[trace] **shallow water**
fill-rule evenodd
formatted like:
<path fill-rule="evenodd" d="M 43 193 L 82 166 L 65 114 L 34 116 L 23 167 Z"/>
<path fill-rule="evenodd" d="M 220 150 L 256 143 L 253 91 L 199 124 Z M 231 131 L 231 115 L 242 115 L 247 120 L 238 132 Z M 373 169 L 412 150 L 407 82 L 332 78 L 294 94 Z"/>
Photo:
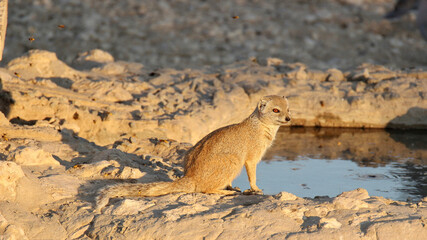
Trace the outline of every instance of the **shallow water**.
<path fill-rule="evenodd" d="M 276 143 L 267 153 L 264 160 L 257 167 L 257 185 L 267 194 L 276 194 L 282 191 L 286 191 L 301 197 L 329 196 L 333 197 L 344 191 L 352 190 L 360 187 L 367 189 L 371 196 L 381 196 L 397 200 L 418 199 L 427 196 L 427 131 L 396 131 L 349 129 L 283 129 L 277 134 Z M 232 184 L 246 190 L 249 187 L 246 173 L 244 169 L 240 175 Z"/>

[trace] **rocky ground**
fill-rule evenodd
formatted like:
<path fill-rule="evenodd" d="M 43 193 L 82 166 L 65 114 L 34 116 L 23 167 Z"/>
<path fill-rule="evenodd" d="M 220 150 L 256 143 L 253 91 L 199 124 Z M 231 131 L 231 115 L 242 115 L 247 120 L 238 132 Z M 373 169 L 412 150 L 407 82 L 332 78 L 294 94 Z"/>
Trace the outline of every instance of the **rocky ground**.
<path fill-rule="evenodd" d="M 160 69 L 155 71 L 145 68 L 140 64 L 115 60 L 109 53 L 98 50 L 82 53 L 72 66 L 65 64 L 51 52 L 36 50 L 9 62 L 6 68 L 1 69 L 1 99 L 0 130 L 2 134 L 0 143 L 1 173 L 0 230 L 4 239 L 85 239 L 92 238 L 137 239 L 177 239 L 283 238 L 296 239 L 330 238 L 361 239 L 420 239 L 427 233 L 425 225 L 426 201 L 404 202 L 371 196 L 361 188 L 335 197 L 323 196 L 312 199 L 304 199 L 285 192 L 271 196 L 228 196 L 197 194 L 176 194 L 153 198 L 129 198 L 112 200 L 98 215 L 92 211 L 95 193 L 103 186 L 123 181 L 138 182 L 171 181 L 183 175 L 182 156 L 188 148 L 204 135 L 221 126 L 239 121 L 249 115 L 260 97 L 269 94 L 281 94 L 289 97 L 294 126 L 343 127 L 383 127 L 426 129 L 427 73 L 420 69 L 394 71 L 380 65 L 363 65 L 349 71 L 330 69 L 323 71 L 311 69 L 302 64 L 286 64 L 279 59 L 268 59 L 264 62 L 250 59 L 229 65 L 192 70 Z M 396 155 L 405 154 L 423 164 L 426 158 L 427 151 L 411 151 L 404 141 L 387 134 L 374 140 L 367 135 L 357 141 L 345 132 L 337 136 L 332 129 L 321 129 L 310 132 L 300 127 L 280 131 L 282 141 L 273 146 L 291 159 L 298 154 L 302 146 L 325 149 L 323 154 L 338 157 L 343 155 L 352 156 L 363 165 L 363 158 L 374 158 L 381 164 L 388 153 L 377 151 L 372 155 L 372 142 L 388 142 Z M 342 141 L 342 149 L 335 152 L 328 151 L 328 145 Z M 302 134 L 313 135 L 302 141 L 298 140 Z M 335 141 L 320 141 L 323 137 Z"/>
<path fill-rule="evenodd" d="M 292 127 L 279 131 L 279 140 L 264 158 L 271 159 L 275 152 L 291 160 L 302 154 L 320 154 L 332 158 L 348 158 L 362 165 L 369 159 L 380 165 L 392 160 L 385 156 L 407 156 L 417 164 L 426 165 L 427 143 L 410 141 L 402 132 L 410 129 L 424 135 L 427 128 L 427 47 L 415 26 L 413 12 L 393 22 L 382 18 L 392 8 L 394 0 L 256 1 L 100 1 L 39 1 L 9 0 L 9 23 L 3 67 L 0 71 L 0 239 L 422 239 L 426 235 L 427 199 L 399 201 L 373 196 L 361 188 L 335 196 L 303 198 L 284 192 L 274 195 L 239 195 L 175 194 L 152 198 L 115 198 L 98 214 L 93 212 L 94 197 L 101 187 L 119 182 L 171 181 L 183 176 L 182 158 L 186 151 L 202 137 L 216 128 L 240 121 L 250 114 L 261 96 L 277 94 L 288 96 L 292 114 Z M 368 132 L 355 139 L 354 134 L 368 128 L 395 128 L 402 131 L 373 135 Z M 355 127 L 340 132 L 325 127 Z M 390 149 L 375 148 L 379 144 L 388 144 Z"/>
<path fill-rule="evenodd" d="M 102 49 L 110 53 L 117 59 L 142 63 L 149 67 L 193 68 L 208 65 L 222 65 L 253 57 L 261 58 L 274 57 L 282 59 L 287 63 L 302 62 L 311 68 L 326 70 L 332 67 L 348 70 L 365 62 L 379 64 L 393 68 L 418 67 L 427 65 L 427 47 L 416 27 L 414 13 L 408 14 L 399 19 L 391 20 L 384 19 L 384 15 L 393 9 L 396 0 L 287 0 L 263 1 L 259 0 L 247 1 L 243 0 L 193 1 L 187 0 L 173 1 L 161 0 L 155 1 L 123 0 L 118 2 L 114 0 L 95 1 L 9 0 L 9 24 L 7 32 L 5 55 L 5 62 L 20 56 L 31 49 L 43 49 L 56 52 L 59 58 L 69 64 L 78 53 L 97 48 Z"/>
<path fill-rule="evenodd" d="M 288 96 L 293 116 L 292 126 L 341 127 L 383 128 L 426 128 L 427 84 L 427 72 L 420 69 L 394 71 L 378 65 L 364 65 L 346 72 L 333 68 L 323 71 L 313 70 L 302 64 L 286 64 L 279 59 L 269 59 L 265 62 L 257 62 L 257 59 L 251 59 L 220 67 L 209 67 L 198 70 L 159 69 L 153 72 L 139 64 L 114 60 L 110 54 L 96 49 L 85 53 L 75 62 L 74 69 L 58 59 L 54 53 L 34 49 L 28 54 L 11 61 L 2 73 L 4 93 L 3 104 L 7 117 L 11 123 L 34 126 L 49 125 L 72 132 L 83 138 L 101 145 L 111 144 L 121 136 L 172 138 L 176 140 L 194 143 L 209 132 L 232 122 L 241 121 L 253 111 L 256 103 L 262 96 L 276 94 Z M 6 95 L 11 95 L 9 101 Z"/>

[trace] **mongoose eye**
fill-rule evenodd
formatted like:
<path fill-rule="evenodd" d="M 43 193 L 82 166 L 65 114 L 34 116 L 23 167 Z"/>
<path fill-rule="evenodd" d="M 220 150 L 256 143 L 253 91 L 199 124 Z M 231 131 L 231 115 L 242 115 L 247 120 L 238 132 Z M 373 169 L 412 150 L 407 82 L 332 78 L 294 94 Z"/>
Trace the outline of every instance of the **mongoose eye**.
<path fill-rule="evenodd" d="M 275 108 L 273 110 L 274 113 L 279 113 L 281 111 L 279 109 Z"/>

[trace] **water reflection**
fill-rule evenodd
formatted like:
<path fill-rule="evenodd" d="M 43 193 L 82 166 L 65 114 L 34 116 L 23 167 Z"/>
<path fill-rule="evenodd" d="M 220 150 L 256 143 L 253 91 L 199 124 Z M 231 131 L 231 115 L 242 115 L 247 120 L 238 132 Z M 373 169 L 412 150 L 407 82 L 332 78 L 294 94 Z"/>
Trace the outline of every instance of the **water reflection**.
<path fill-rule="evenodd" d="M 427 196 L 427 131 L 419 130 L 415 131 L 370 129 L 307 128 L 284 128 L 279 131 L 275 143 L 265 156 L 264 161 L 260 163 L 257 173 L 259 187 L 263 189 L 266 194 L 275 194 L 281 191 L 287 191 L 303 197 L 311 197 L 325 195 L 334 196 L 344 191 L 352 190 L 359 187 L 366 188 L 371 195 L 382 196 L 398 200 L 405 200 L 409 198 L 417 199 Z M 249 188 L 245 171 L 235 180 L 234 184 L 243 188 Z"/>
<path fill-rule="evenodd" d="M 398 165 L 395 170 L 391 173 L 400 178 L 404 181 L 404 187 L 397 189 L 400 191 L 408 194 L 408 195 L 417 199 L 427 196 L 427 165 L 416 165 L 410 162 L 406 162 L 408 163 Z"/>

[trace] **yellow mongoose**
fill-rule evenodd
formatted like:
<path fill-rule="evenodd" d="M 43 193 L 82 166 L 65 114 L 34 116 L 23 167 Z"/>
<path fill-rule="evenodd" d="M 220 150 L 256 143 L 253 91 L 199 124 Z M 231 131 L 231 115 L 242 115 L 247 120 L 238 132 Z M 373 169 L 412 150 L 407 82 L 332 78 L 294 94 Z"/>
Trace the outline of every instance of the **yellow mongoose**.
<path fill-rule="evenodd" d="M 173 182 L 160 182 L 144 184 L 141 183 L 137 184 L 128 183 L 109 186 L 100 190 L 97 200 L 96 212 L 107 204 L 110 198 L 129 196 L 135 197 L 158 196 L 173 193 L 184 192 L 188 193 L 195 192 L 225 194 L 233 194 L 235 191 L 225 190 L 231 188 L 231 183 L 245 165 L 251 189 L 250 191 L 257 192 L 261 192 L 256 183 L 256 166 L 269 146 L 271 145 L 280 126 L 286 124 L 291 120 L 287 98 L 280 96 L 266 96 L 261 98 L 254 112 L 247 118 L 240 123 L 227 126 L 216 130 L 207 135 L 188 151 L 185 157 L 185 172 L 183 177 Z"/>

